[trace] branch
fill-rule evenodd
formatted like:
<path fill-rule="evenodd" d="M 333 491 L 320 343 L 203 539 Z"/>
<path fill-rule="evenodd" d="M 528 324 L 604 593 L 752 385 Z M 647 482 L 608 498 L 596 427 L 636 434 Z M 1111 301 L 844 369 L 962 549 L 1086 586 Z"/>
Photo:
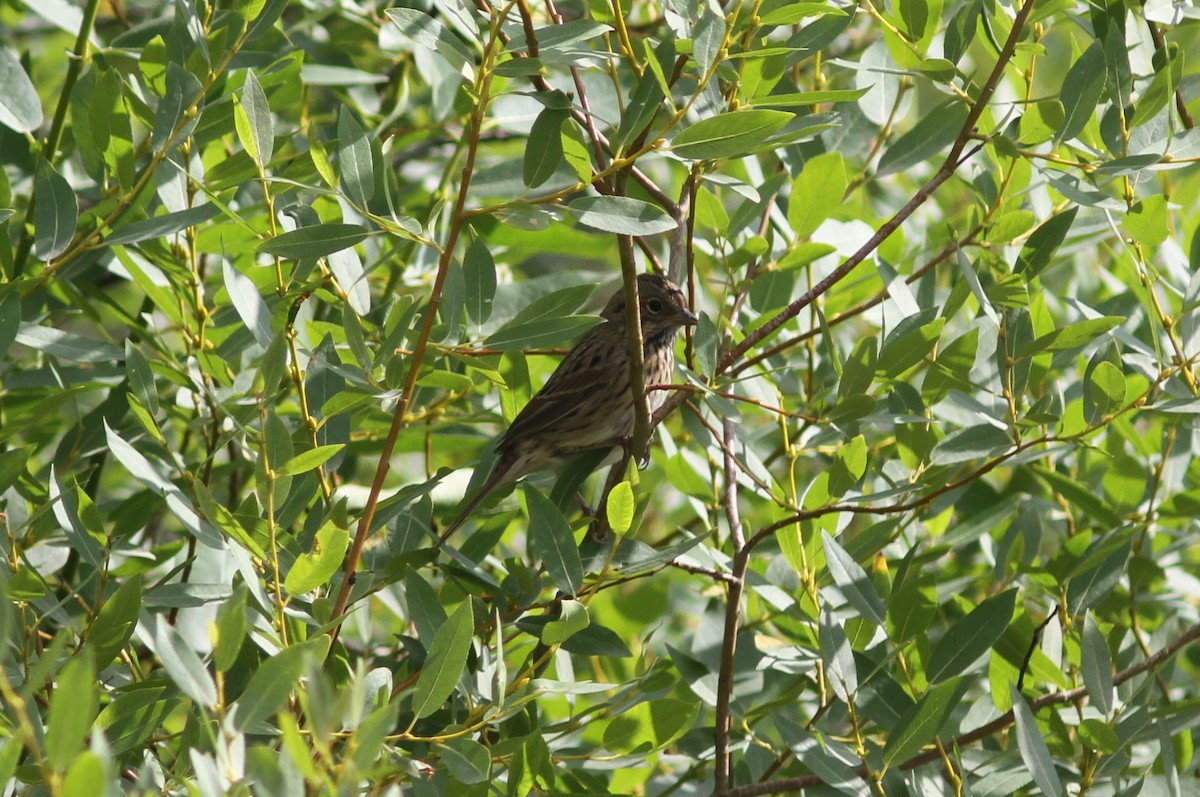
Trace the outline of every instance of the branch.
<path fill-rule="evenodd" d="M 1135 677 L 1155 668 L 1193 642 L 1200 638 L 1200 623 L 1188 628 L 1174 641 L 1149 658 L 1127 668 L 1114 676 L 1114 686 L 1118 686 Z M 753 784 L 718 793 L 726 797 L 758 797 L 762 795 L 790 792 L 825 784 L 824 780 L 814 774 L 800 777 Z M 1014 720 L 1014 715 L 1011 710 L 982 726 L 957 737 L 947 747 L 963 748 L 1011 726 Z M 1080 687 L 1048 694 L 1029 702 L 1030 709 L 1035 712 L 1048 706 L 1076 703 L 1086 697 L 1086 687 Z M 936 748 L 918 754 L 900 764 L 899 769 L 909 770 L 940 759 L 943 753 Z M 861 777 L 865 777 L 867 771 L 860 767 L 853 771 Z"/>

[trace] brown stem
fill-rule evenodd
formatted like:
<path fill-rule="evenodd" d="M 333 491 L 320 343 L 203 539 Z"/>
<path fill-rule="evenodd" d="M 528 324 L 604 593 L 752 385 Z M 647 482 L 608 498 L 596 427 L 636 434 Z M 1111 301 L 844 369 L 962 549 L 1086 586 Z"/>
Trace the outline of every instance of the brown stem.
<path fill-rule="evenodd" d="M 478 99 L 471 115 L 466 158 L 461 175 L 459 189 L 446 243 L 442 250 L 432 290 L 403 390 L 394 412 L 393 420 L 379 457 L 376 473 L 350 550 L 343 565 L 343 576 L 332 614 L 336 621 L 329 632 L 333 640 L 337 640 L 354 582 L 353 578 L 369 535 L 383 485 L 390 467 L 390 460 L 409 408 L 441 301 L 441 294 L 462 227 L 467 218 L 464 212 L 466 200 L 473 173 L 491 79 L 490 62 L 498 38 L 493 33 L 483 57 L 474 94 Z"/>

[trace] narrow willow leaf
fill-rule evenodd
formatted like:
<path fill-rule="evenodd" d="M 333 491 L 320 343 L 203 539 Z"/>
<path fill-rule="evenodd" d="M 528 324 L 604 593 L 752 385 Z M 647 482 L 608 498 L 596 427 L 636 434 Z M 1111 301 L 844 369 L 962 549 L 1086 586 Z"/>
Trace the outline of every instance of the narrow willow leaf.
<path fill-rule="evenodd" d="M 881 626 L 885 623 L 886 607 L 866 572 L 827 531 L 822 531 L 822 538 L 827 564 L 835 583 L 852 606 L 859 611 L 862 616 Z"/>
<path fill-rule="evenodd" d="M 422 10 L 410 8 L 393 8 L 386 11 L 387 15 L 403 34 L 419 46 L 435 53 L 447 61 L 456 72 L 472 72 L 473 58 L 468 49 L 456 35 L 447 29 L 434 17 Z"/>
<path fill-rule="evenodd" d="M 165 616 L 159 618 L 155 639 L 155 650 L 168 677 L 180 691 L 200 706 L 210 710 L 215 707 L 217 700 L 217 693 L 215 685 L 204 664 L 191 645 L 184 639 L 176 628 L 167 624 Z"/>
<path fill-rule="evenodd" d="M 965 672 L 969 666 L 990 650 L 1006 629 L 1012 618 L 1015 607 L 1016 590 L 1011 589 L 986 599 L 964 617 L 955 622 L 938 641 L 929 658 L 927 676 L 930 683 L 936 683 Z"/>
<path fill-rule="evenodd" d="M 970 683 L 960 677 L 948 680 L 932 688 L 908 711 L 901 718 L 889 736 L 883 750 L 883 761 L 888 766 L 893 766 L 913 756 L 940 733 Z"/>
<path fill-rule="evenodd" d="M 1073 207 L 1063 213 L 1053 216 L 1036 229 L 1030 236 L 1022 250 L 1013 271 L 1018 274 L 1028 273 L 1027 278 L 1032 279 L 1049 265 L 1054 254 L 1065 239 L 1078 212 L 1078 207 Z"/>
<path fill-rule="evenodd" d="M 692 33 L 692 48 L 699 74 L 706 75 L 712 68 L 725 39 L 727 26 L 724 15 L 718 6 L 715 10 L 709 3 L 701 1 L 699 19 L 694 23 Z"/>
<path fill-rule="evenodd" d="M 1092 614 L 1088 612 L 1083 629 L 1081 659 L 1084 683 L 1092 706 L 1106 716 L 1113 711 L 1113 686 L 1112 663 L 1107 642 L 1094 620 Z"/>
<path fill-rule="evenodd" d="M 673 218 L 650 203 L 628 197 L 614 196 L 582 197 L 571 202 L 566 206 L 580 223 L 601 231 L 629 235 L 650 235 L 675 229 L 676 224 Z"/>
<path fill-rule="evenodd" d="M 1128 319 L 1118 316 L 1102 316 L 1061 327 L 1041 336 L 1018 349 L 1017 357 L 1022 358 L 1046 352 L 1067 351 L 1081 348 L 1091 343 L 1098 337 L 1123 323 Z"/>
<path fill-rule="evenodd" d="M 843 626 L 826 607 L 822 612 L 819 628 L 819 640 L 822 659 L 826 664 L 829 684 L 836 696 L 844 702 L 849 703 L 853 700 L 858 689 L 858 675 L 853 653 Z"/>
<path fill-rule="evenodd" d="M 42 160 L 38 165 L 34 181 L 34 196 L 36 204 L 34 211 L 34 251 L 38 258 L 49 261 L 61 254 L 70 243 L 75 233 L 78 217 L 78 206 L 75 193 L 68 182 L 49 162 Z"/>
<path fill-rule="evenodd" d="M 496 265 L 487 246 L 480 238 L 472 238 L 465 253 L 462 266 L 466 292 L 464 305 L 469 318 L 477 324 L 483 324 L 490 318 L 493 306 L 497 284 Z"/>
<path fill-rule="evenodd" d="M 293 595 L 304 594 L 328 583 L 341 564 L 349 543 L 349 534 L 347 529 L 340 527 L 331 521 L 326 521 L 318 531 L 313 541 L 312 550 L 298 556 L 288 572 L 284 585 L 287 592 Z"/>
<path fill-rule="evenodd" d="M 281 234 L 259 244 L 258 250 L 274 255 L 294 260 L 318 258 L 358 244 L 367 237 L 368 231 L 364 226 L 352 224 L 330 223 L 303 227 Z"/>
<path fill-rule="evenodd" d="M 84 742 L 96 715 L 99 699 L 99 686 L 96 680 L 95 665 L 91 650 L 86 648 L 69 659 L 58 674 L 56 687 L 51 698 L 45 733 L 45 757 L 50 766 L 59 771 L 65 771 L 70 763 L 83 748 Z"/>
<path fill-rule="evenodd" d="M 841 204 L 847 184 L 847 177 L 843 156 L 839 151 L 816 156 L 806 162 L 801 172 L 792 183 L 792 189 L 789 199 L 787 216 L 789 225 L 796 236 L 802 238 L 811 235 L 821 223 L 831 216 Z"/>
<path fill-rule="evenodd" d="M 17 54 L 7 47 L 0 47 L 0 123 L 18 133 L 30 133 L 40 127 L 43 121 L 43 112 L 37 90 L 24 69 Z"/>
<path fill-rule="evenodd" d="M 202 87 L 198 79 L 188 70 L 172 61 L 167 66 L 165 95 L 159 99 L 151 135 L 152 146 L 156 150 L 161 150 L 170 145 L 178 145 L 194 126 L 200 115 L 197 111 L 200 104 Z"/>
<path fill-rule="evenodd" d="M 131 638 L 137 625 L 138 613 L 142 607 L 142 577 L 135 577 L 127 580 L 105 601 L 88 631 L 87 645 L 94 653 L 96 665 L 102 670 L 109 665 Z"/>
<path fill-rule="evenodd" d="M 553 503 L 537 489 L 527 485 L 525 489 L 530 515 L 530 538 L 534 552 L 539 556 L 556 586 L 566 594 L 575 595 L 583 584 L 583 572 L 581 559 L 567 520 Z"/>
<path fill-rule="evenodd" d="M 438 630 L 429 648 L 428 655 L 414 688 L 413 699 L 413 710 L 417 719 L 428 716 L 441 708 L 443 704 L 453 693 L 466 665 L 474 627 L 471 598 L 462 601 L 458 608 Z"/>
<path fill-rule="evenodd" d="M 274 130 L 270 110 L 266 96 L 257 78 L 252 70 L 247 70 L 246 79 L 240 102 L 235 108 L 235 126 L 242 145 L 260 168 L 265 167 L 270 161 L 273 151 Z"/>
<path fill-rule="evenodd" d="M 1064 794 L 1063 789 L 1048 748 L 1033 714 L 1025 700 L 1014 684 L 1010 686 L 1018 746 L 1023 761 L 1044 795 L 1057 795 Z"/>
<path fill-rule="evenodd" d="M 341 184 L 348 197 L 359 206 L 364 206 L 373 198 L 375 187 L 372 148 L 366 132 L 346 106 L 342 106 L 338 120 L 338 163 L 341 174 Z"/>
<path fill-rule="evenodd" d="M 322 658 L 329 645 L 329 638 L 323 634 L 305 643 L 293 645 L 263 659 L 251 677 L 237 703 L 233 723 L 235 728 L 245 731 L 269 719 L 285 703 L 295 687 L 308 662 L 316 658 Z"/>
<path fill-rule="evenodd" d="M 1095 111 L 1106 84 L 1106 61 L 1103 44 L 1099 41 L 1093 41 L 1070 69 L 1064 78 L 1060 96 L 1064 109 L 1066 118 L 1062 127 L 1058 132 L 1057 140 L 1065 141 L 1075 137 L 1081 132 Z"/>
<path fill-rule="evenodd" d="M 294 456 L 278 468 L 278 472 L 288 475 L 298 475 L 319 467 L 344 448 L 344 444 L 332 444 L 317 447 Z"/>
<path fill-rule="evenodd" d="M 672 142 L 672 149 L 679 157 L 695 160 L 713 160 L 741 156 L 749 153 L 775 133 L 781 130 L 794 116 L 788 112 L 760 109 L 724 113 L 699 121 L 680 132 Z"/>
<path fill-rule="evenodd" d="M 920 119 L 912 129 L 903 135 L 885 150 L 879 162 L 877 174 L 881 176 L 902 172 L 923 161 L 932 158 L 950 146 L 960 133 L 969 112 L 968 107 L 957 101 L 951 101 L 934 109 Z"/>
<path fill-rule="evenodd" d="M 104 239 L 104 244 L 111 246 L 129 244 L 169 236 L 189 228 L 195 227 L 213 218 L 221 213 L 221 208 L 214 203 L 206 203 L 198 206 L 157 216 L 118 227 L 111 236 Z"/>
<path fill-rule="evenodd" d="M 565 600 L 560 603 L 559 616 L 544 625 L 539 636 L 542 642 L 547 645 L 562 644 L 582 632 L 590 626 L 590 615 L 585 605 L 575 600 Z"/>
<path fill-rule="evenodd" d="M 666 747 L 689 731 L 694 724 L 699 712 L 699 702 L 667 697 L 639 703 L 611 720 L 604 731 L 603 740 L 604 747 L 615 753 L 643 755 Z"/>
<path fill-rule="evenodd" d="M 245 325 L 251 332 L 259 346 L 265 349 L 269 347 L 273 337 L 271 326 L 271 315 L 256 285 L 236 268 L 230 260 L 222 258 L 222 263 L 225 286 L 233 306 Z"/>
<path fill-rule="evenodd" d="M 570 117 L 567 110 L 547 107 L 542 109 L 531 127 L 523 161 L 523 183 L 530 188 L 535 188 L 546 182 L 557 170 L 563 161 L 562 125 Z"/>
<path fill-rule="evenodd" d="M 213 643 L 213 667 L 218 672 L 227 672 L 236 662 L 246 636 L 247 623 L 246 614 L 248 589 L 245 584 L 240 584 L 229 598 L 224 601 L 218 609 L 214 626 L 215 636 Z"/>
<path fill-rule="evenodd" d="M 610 492 L 607 500 L 606 507 L 607 520 L 611 529 L 618 534 L 624 534 L 629 531 L 634 517 L 635 501 L 632 486 L 628 480 L 624 480 L 616 485 Z"/>

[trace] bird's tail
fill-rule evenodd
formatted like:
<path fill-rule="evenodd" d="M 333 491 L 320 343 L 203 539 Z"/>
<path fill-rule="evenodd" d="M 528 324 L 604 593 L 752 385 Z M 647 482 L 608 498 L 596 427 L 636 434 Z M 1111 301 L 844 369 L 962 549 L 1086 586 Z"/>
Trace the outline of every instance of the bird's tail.
<path fill-rule="evenodd" d="M 450 535 L 457 531 L 467 519 L 497 487 L 508 481 L 511 473 L 511 468 L 502 467 L 498 465 L 489 476 L 482 486 L 454 519 L 439 536 L 435 547 L 440 547 Z"/>

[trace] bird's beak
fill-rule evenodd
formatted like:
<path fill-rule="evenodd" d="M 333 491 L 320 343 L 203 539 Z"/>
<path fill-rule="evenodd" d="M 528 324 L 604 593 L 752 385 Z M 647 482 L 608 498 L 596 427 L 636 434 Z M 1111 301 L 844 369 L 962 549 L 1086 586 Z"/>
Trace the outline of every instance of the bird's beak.
<path fill-rule="evenodd" d="M 697 324 L 699 320 L 699 316 L 693 311 L 686 307 L 682 307 L 680 314 L 682 325 L 693 326 Z"/>

